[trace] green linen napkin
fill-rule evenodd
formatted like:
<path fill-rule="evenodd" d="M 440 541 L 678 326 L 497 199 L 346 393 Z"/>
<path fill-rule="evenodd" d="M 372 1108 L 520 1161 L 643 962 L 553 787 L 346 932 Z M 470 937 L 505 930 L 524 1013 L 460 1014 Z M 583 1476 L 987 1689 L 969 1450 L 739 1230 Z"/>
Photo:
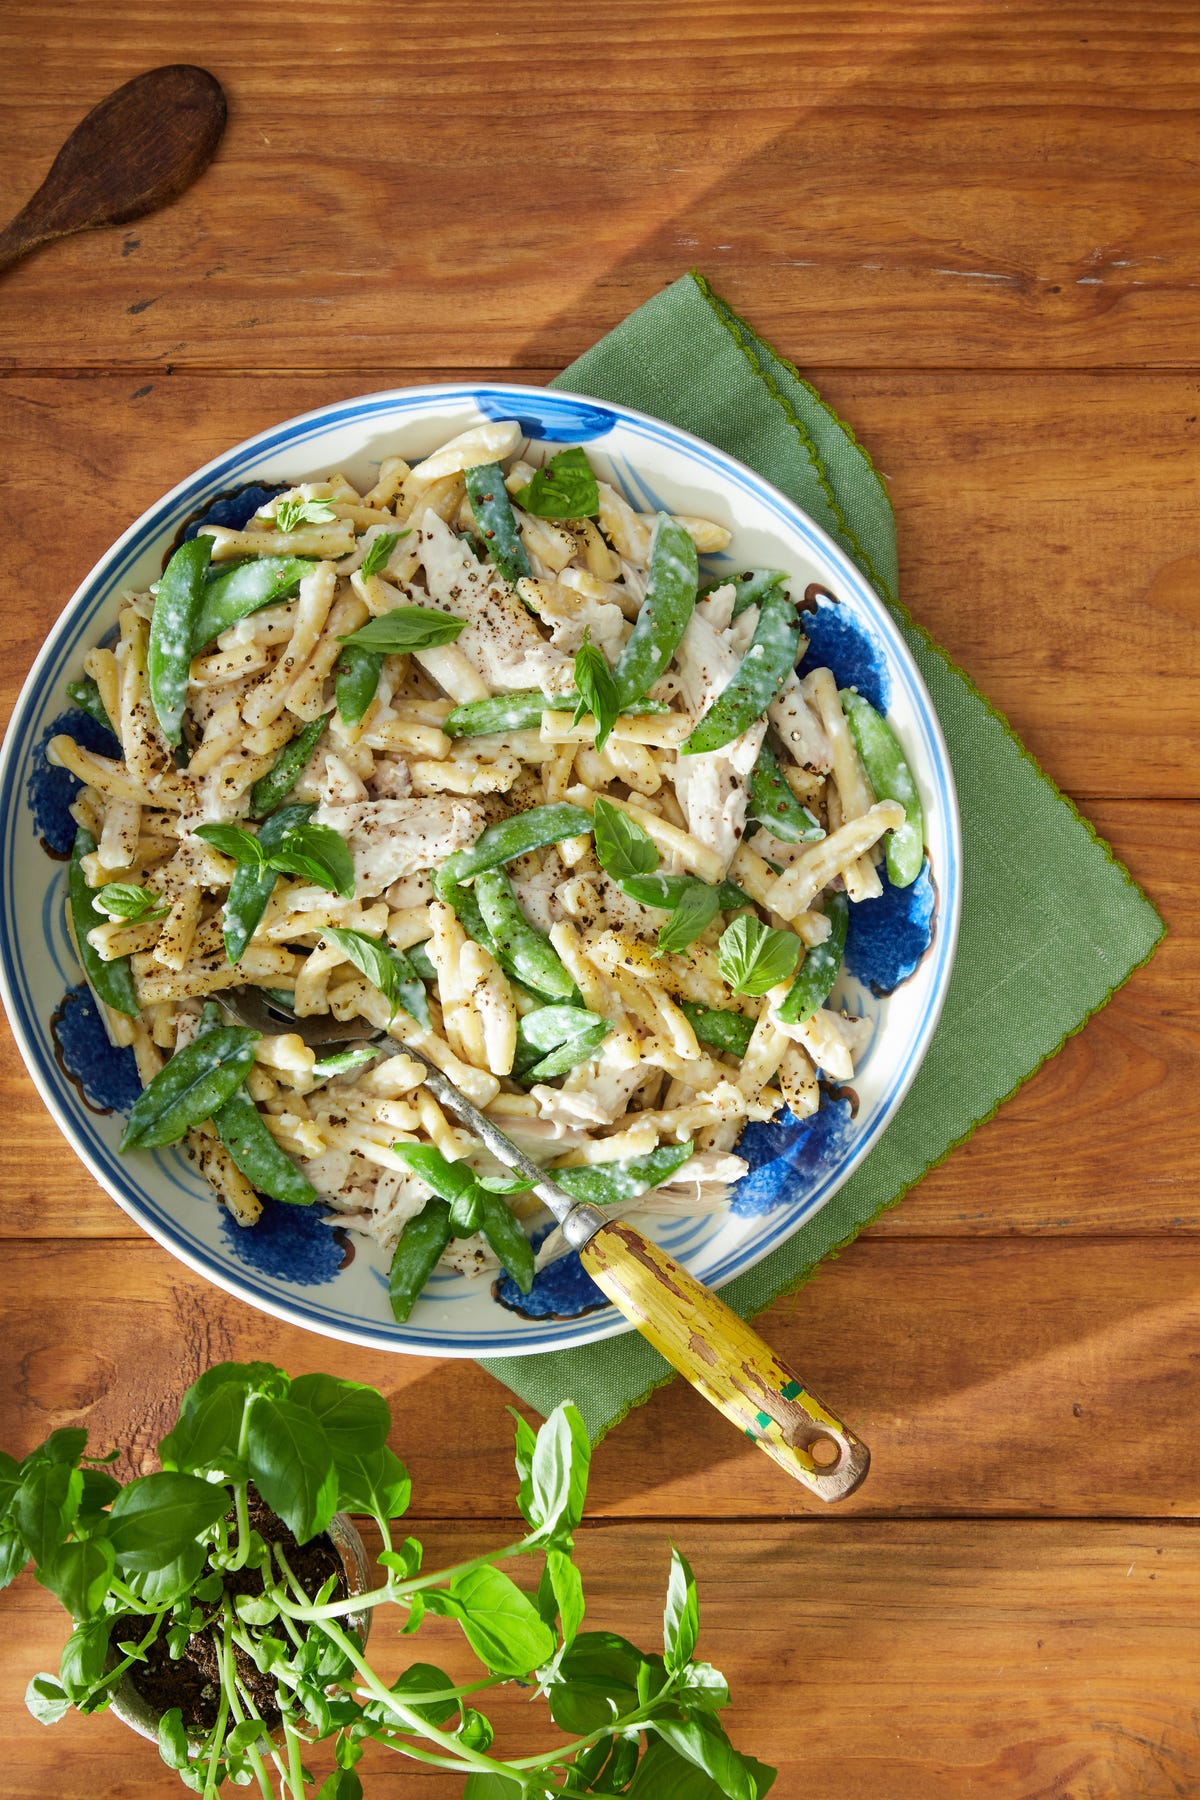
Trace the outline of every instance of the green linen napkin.
<path fill-rule="evenodd" d="M 895 525 L 887 494 L 866 453 L 808 383 L 768 348 L 698 275 L 691 274 L 647 302 L 551 384 L 598 399 L 621 402 L 689 430 L 754 468 L 789 496 L 837 540 L 892 609 L 929 690 L 948 744 L 960 799 L 965 854 L 962 923 L 954 973 L 938 1030 L 909 1094 L 871 1154 L 830 1201 L 779 1249 L 720 1291 L 742 1316 L 751 1316 L 800 1283 L 821 1259 L 846 1244 L 981 1123 L 1150 956 L 1164 929 L 1157 912 L 1075 808 L 1042 773 L 1005 723 L 898 603 Z M 487 1359 L 481 1365 L 543 1414 L 570 1396 L 596 1439 L 674 1373 L 638 1333 L 537 1357 Z M 1020 921 L 1020 956 L 1012 955 L 1014 922 Z"/>

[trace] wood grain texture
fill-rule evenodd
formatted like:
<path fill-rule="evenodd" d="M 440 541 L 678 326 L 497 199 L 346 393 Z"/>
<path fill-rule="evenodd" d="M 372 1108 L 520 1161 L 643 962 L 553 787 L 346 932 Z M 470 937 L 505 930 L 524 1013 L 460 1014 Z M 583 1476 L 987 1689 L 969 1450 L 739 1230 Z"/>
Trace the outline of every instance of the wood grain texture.
<path fill-rule="evenodd" d="M 1200 1397 L 1195 1348 L 1200 1332 L 1200 1246 L 1189 1240 L 946 1240 L 863 1241 L 755 1321 L 767 1342 L 871 1448 L 868 1483 L 836 1514 L 1200 1517 L 1200 1448 L 1194 1424 Z M 394 1446 L 411 1464 L 422 1506 L 447 1516 L 508 1518 L 513 1506 L 511 1395 L 471 1364 L 356 1350 L 278 1322 L 215 1290 L 149 1242 L 57 1243 L 6 1246 L 11 1386 L 0 1394 L 0 1446 L 20 1454 L 61 1424 L 85 1424 L 97 1445 L 128 1445 L 121 1473 L 142 1472 L 184 1389 L 212 1361 L 263 1358 L 298 1374 L 320 1368 L 381 1387 L 394 1410 Z M 810 1515 L 820 1507 L 682 1382 L 674 1381 L 629 1415 L 596 1451 L 589 1505 L 593 1513 L 659 1519 Z"/>
<path fill-rule="evenodd" d="M 735 1742 L 782 1770 L 773 1794 L 792 1800 L 813 1792 L 854 1800 L 1186 1800 L 1200 1789 L 1200 1742 L 1195 1709 L 1196 1616 L 1200 1600 L 1200 1547 L 1195 1532 L 1162 1524 L 826 1522 L 763 1521 L 747 1524 L 680 1523 L 673 1534 L 695 1568 L 701 1593 L 701 1653 L 735 1679 L 734 1704 L 724 1716 Z M 0 1693 L 7 1701 L 5 1800 L 174 1800 L 180 1790 L 151 1745 L 133 1739 L 115 1720 L 68 1718 L 50 1730 L 12 1713 L 12 1697 L 37 1668 L 56 1666 L 61 1616 L 53 1599 L 23 1576 L 4 1601 L 9 1629 L 0 1648 Z M 659 1638 L 668 1551 L 660 1529 L 624 1523 L 578 1534 L 592 1627 L 618 1630 L 650 1648 Z M 371 1800 L 460 1800 L 457 1779 L 412 1768 L 372 1746 L 360 1768 Z M 502 1690 L 488 1707 L 502 1743 L 534 1752 L 553 1742 L 524 1693 Z M 411 1527 L 425 1543 L 430 1567 L 480 1552 L 500 1534 L 418 1518 Z M 449 1621 L 427 1620 L 417 1645 L 394 1641 L 382 1650 L 383 1666 L 395 1675 L 414 1654 L 456 1669 L 456 1635 Z M 319 1751 L 306 1760 L 323 1772 L 329 1765 Z"/>
<path fill-rule="evenodd" d="M 529 1 L 465 11 L 418 0 L 380 23 L 363 1 L 341 7 L 334 27 L 319 0 L 165 8 L 153 0 L 71 0 L 46 12 L 15 0 L 0 23 L 0 61 L 14 105 L 0 198 L 19 206 L 84 108 L 154 58 L 206 65 L 231 95 L 230 131 L 202 190 L 124 236 L 79 240 L 17 272 L 0 323 L 0 355 L 19 366 L 383 367 L 562 364 L 694 262 L 774 339 L 803 343 L 811 361 L 845 366 L 1194 367 L 1198 349 L 1197 169 L 1187 123 L 1199 90 L 1191 8 L 1146 0 L 1137 8 L 1036 3 L 1001 12 L 988 3 L 795 7 L 738 0 L 616 0 L 601 10 L 573 0 L 549 13 Z"/>

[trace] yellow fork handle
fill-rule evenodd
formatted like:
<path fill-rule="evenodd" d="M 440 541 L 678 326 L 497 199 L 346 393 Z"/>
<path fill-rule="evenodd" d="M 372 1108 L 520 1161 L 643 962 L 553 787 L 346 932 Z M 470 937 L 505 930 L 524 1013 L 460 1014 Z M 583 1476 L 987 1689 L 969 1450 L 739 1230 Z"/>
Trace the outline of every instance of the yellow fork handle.
<path fill-rule="evenodd" d="M 670 1256 L 626 1223 L 613 1221 L 603 1226 L 579 1253 L 585 1268 L 611 1301 L 690 1383 L 783 1469 L 825 1502 L 838 1502 L 854 1492 L 866 1476 L 870 1460 L 868 1448 L 828 1411 L 775 1356 L 759 1334 Z"/>

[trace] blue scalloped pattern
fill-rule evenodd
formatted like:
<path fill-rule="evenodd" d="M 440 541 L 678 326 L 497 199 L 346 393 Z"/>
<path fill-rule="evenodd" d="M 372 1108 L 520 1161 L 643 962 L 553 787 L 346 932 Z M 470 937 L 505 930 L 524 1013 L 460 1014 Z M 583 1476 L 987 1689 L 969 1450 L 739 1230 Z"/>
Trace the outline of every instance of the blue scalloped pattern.
<path fill-rule="evenodd" d="M 110 757 L 120 757 L 120 747 L 113 734 L 82 711 L 72 708 L 54 719 L 42 734 L 34 753 L 26 791 L 35 831 L 52 855 L 65 856 L 70 853 L 77 827 L 69 809 L 83 783 L 67 769 L 52 766 L 46 758 L 46 745 L 51 737 L 65 733 L 89 750 Z"/>
<path fill-rule="evenodd" d="M 184 529 L 181 541 L 186 542 L 194 538 L 202 526 L 212 524 L 235 530 L 241 530 L 258 510 L 269 502 L 276 494 L 286 491 L 281 485 L 249 484 L 215 500 Z"/>
<path fill-rule="evenodd" d="M 917 880 L 906 888 L 895 888 L 888 878 L 885 864 L 878 867 L 884 890 L 879 897 L 849 905 L 845 957 L 846 968 L 878 997 L 890 994 L 915 971 L 931 944 L 936 903 L 936 893 L 927 859 Z"/>
<path fill-rule="evenodd" d="M 807 1119 L 799 1122 L 788 1110 L 775 1122 L 752 1122 L 745 1130 L 736 1152 L 750 1163 L 749 1171 L 734 1188 L 730 1212 L 741 1217 L 765 1215 L 794 1200 L 799 1185 L 801 1191 L 827 1174 L 847 1151 L 853 1139 L 852 1109 L 848 1100 L 833 1100 L 823 1094 L 821 1108 Z"/>
<path fill-rule="evenodd" d="M 266 1276 L 308 1287 L 333 1281 L 343 1263 L 346 1235 L 320 1206 L 294 1206 L 263 1198 L 263 1215 L 253 1227 L 241 1227 L 224 1208 L 220 1219 L 222 1234 L 240 1262 Z"/>
<path fill-rule="evenodd" d="M 580 443 L 592 441 L 609 433 L 616 422 L 615 414 L 601 406 L 547 393 L 533 405 L 522 397 L 520 412 L 514 411 L 512 401 L 484 392 L 473 394 L 474 403 L 485 417 L 492 420 L 517 419 L 525 436 L 542 441 Z"/>
<path fill-rule="evenodd" d="M 89 988 L 83 983 L 68 989 L 50 1024 L 62 1065 L 78 1085 L 86 1104 L 97 1112 L 128 1112 L 142 1090 L 134 1051 L 111 1045 Z"/>
<path fill-rule="evenodd" d="M 804 612 L 801 619 L 803 629 L 809 640 L 808 648 L 798 667 L 800 675 L 825 665 L 833 672 L 839 688 L 854 687 L 879 712 L 886 715 L 890 704 L 891 685 L 882 645 L 865 625 L 839 604 L 818 600 L 816 609 Z"/>
<path fill-rule="evenodd" d="M 492 1296 L 508 1310 L 528 1319 L 557 1319 L 577 1317 L 609 1304 L 606 1297 L 584 1268 L 577 1252 L 572 1251 L 550 1263 L 536 1274 L 529 1294 L 524 1296 L 510 1276 L 503 1274 L 492 1284 Z M 530 1235 L 535 1252 L 554 1227 L 550 1224 Z"/>

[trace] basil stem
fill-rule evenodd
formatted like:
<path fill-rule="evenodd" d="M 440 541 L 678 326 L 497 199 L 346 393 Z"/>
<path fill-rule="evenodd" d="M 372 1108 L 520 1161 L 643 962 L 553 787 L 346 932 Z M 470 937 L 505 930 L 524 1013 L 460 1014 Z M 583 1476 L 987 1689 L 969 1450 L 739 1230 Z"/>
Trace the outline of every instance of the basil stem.
<path fill-rule="evenodd" d="M 141 1014 L 134 988 L 130 961 L 128 956 L 105 962 L 88 940 L 87 933 L 105 921 L 94 909 L 94 890 L 87 885 L 82 866 L 82 858 L 95 852 L 96 842 L 91 833 L 81 826 L 77 831 L 71 855 L 68 878 L 68 895 L 78 957 L 90 986 L 99 999 L 112 1008 L 134 1018 Z"/>
<path fill-rule="evenodd" d="M 839 696 L 866 775 L 877 800 L 893 799 L 905 808 L 905 822 L 888 834 L 886 856 L 889 878 L 895 887 L 906 887 L 916 880 L 924 863 L 923 813 L 913 776 L 895 736 L 885 719 L 857 692 L 845 688 Z"/>
<path fill-rule="evenodd" d="M 210 537 L 198 536 L 180 546 L 172 556 L 158 584 L 151 621 L 147 657 L 147 683 L 152 706 L 163 736 L 170 745 L 177 746 L 182 742 L 182 723 L 196 623 L 205 598 L 205 584 L 213 545 Z"/>
<path fill-rule="evenodd" d="M 785 842 L 807 842 L 820 840 L 825 834 L 818 820 L 796 797 L 782 772 L 778 759 L 765 741 L 749 778 L 749 813 L 777 838 Z"/>
<path fill-rule="evenodd" d="M 335 691 L 337 711 L 343 723 L 351 726 L 360 723 L 376 694 L 383 665 L 384 654 L 347 641 L 341 649 L 335 669 Z"/>
<path fill-rule="evenodd" d="M 569 803 L 561 802 L 536 807 L 486 828 L 472 848 L 453 853 L 438 872 L 448 881 L 459 883 L 482 871 L 498 867 L 530 851 L 567 838 L 592 832 L 591 813 Z"/>
<path fill-rule="evenodd" d="M 473 889 L 482 917 L 495 947 L 493 953 L 501 967 L 535 992 L 553 1000 L 568 1000 L 576 991 L 574 980 L 562 963 L 548 938 L 526 919 L 507 876 L 500 868 L 477 873 Z"/>
<path fill-rule="evenodd" d="M 269 605 L 291 597 L 296 591 L 302 578 L 315 567 L 313 560 L 290 557 L 264 557 L 237 564 L 218 573 L 208 581 L 193 630 L 191 648 L 193 655 L 243 618 Z"/>
<path fill-rule="evenodd" d="M 802 637 L 793 603 L 777 588 L 771 588 L 763 598 L 753 640 L 736 672 L 680 748 L 681 756 L 713 752 L 739 737 L 764 714 L 792 672 L 801 649 Z"/>
<path fill-rule="evenodd" d="M 626 706 L 645 695 L 664 672 L 683 637 L 697 600 L 698 558 L 694 542 L 685 528 L 665 513 L 660 513 L 652 544 L 646 594 L 632 632 L 613 671 L 620 705 Z"/>
<path fill-rule="evenodd" d="M 240 1086 L 212 1115 L 213 1124 L 240 1171 L 255 1189 L 278 1201 L 300 1205 L 312 1205 L 318 1198 L 316 1190 L 290 1157 L 278 1146 L 250 1095 Z"/>
<path fill-rule="evenodd" d="M 530 576 L 532 572 L 519 531 L 500 465 L 492 463 L 469 467 L 464 474 L 468 498 L 490 559 L 504 577 L 514 586 L 520 578 Z"/>
<path fill-rule="evenodd" d="M 120 1145 L 121 1150 L 162 1147 L 179 1141 L 192 1126 L 210 1118 L 241 1084 L 254 1059 L 254 1048 L 261 1034 L 246 1028 L 229 1026 L 207 1030 L 171 1058 L 138 1097 L 133 1106 Z"/>
<path fill-rule="evenodd" d="M 801 1024 L 811 1018 L 831 992 L 843 960 L 848 918 L 848 902 L 845 893 L 834 892 L 826 900 L 825 911 L 831 922 L 830 937 L 808 949 L 790 990 L 777 1010 L 777 1017 L 783 1023 Z"/>
<path fill-rule="evenodd" d="M 248 862 L 236 866 L 225 905 L 223 935 L 229 964 L 236 966 L 260 921 L 279 877 L 278 871 Z M 311 804 L 296 804 L 278 809 L 265 820 L 258 833 L 258 843 L 266 855 L 280 848 L 285 837 L 297 826 L 306 822 L 315 809 Z"/>
<path fill-rule="evenodd" d="M 329 723 L 332 713 L 327 713 L 308 723 L 299 734 L 283 747 L 271 768 L 252 785 L 250 796 L 252 818 L 260 818 L 273 811 L 281 804 L 298 780 Z"/>

